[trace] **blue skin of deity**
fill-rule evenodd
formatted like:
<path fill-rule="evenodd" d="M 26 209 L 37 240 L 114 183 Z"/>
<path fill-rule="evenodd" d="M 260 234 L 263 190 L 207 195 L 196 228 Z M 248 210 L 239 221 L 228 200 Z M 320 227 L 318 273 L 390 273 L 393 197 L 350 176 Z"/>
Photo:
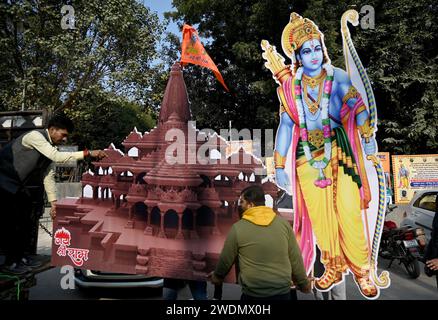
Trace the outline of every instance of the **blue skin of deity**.
<path fill-rule="evenodd" d="M 302 64 L 304 74 L 310 77 L 318 76 L 322 72 L 323 56 L 323 51 L 321 43 L 318 39 L 305 41 L 296 57 Z M 344 70 L 334 67 L 334 77 L 329 105 L 329 114 L 340 121 L 340 116 L 342 105 L 342 99 L 348 91 L 352 83 L 348 75 Z M 280 119 L 280 124 L 276 134 L 275 149 L 279 152 L 281 156 L 285 157 L 291 144 L 293 128 L 295 124 L 287 113 L 283 112 Z M 321 113 L 321 107 L 314 115 L 310 112 L 304 99 L 303 103 L 306 120 L 307 130 L 323 129 Z M 276 171 L 276 181 L 279 186 L 288 191 L 291 195 L 290 181 L 288 176 L 284 169 L 278 168 Z M 366 155 L 374 155 L 377 149 L 375 138 L 371 137 L 367 143 L 363 138 L 362 143 Z M 364 110 L 356 116 L 356 122 L 360 127 L 368 119 L 369 115 L 368 111 Z M 318 86 L 312 90 L 309 86 L 308 92 L 316 99 L 318 92 Z M 358 98 L 350 98 L 346 104 L 351 108 L 353 108 Z M 330 119 L 331 129 L 341 125 Z"/>

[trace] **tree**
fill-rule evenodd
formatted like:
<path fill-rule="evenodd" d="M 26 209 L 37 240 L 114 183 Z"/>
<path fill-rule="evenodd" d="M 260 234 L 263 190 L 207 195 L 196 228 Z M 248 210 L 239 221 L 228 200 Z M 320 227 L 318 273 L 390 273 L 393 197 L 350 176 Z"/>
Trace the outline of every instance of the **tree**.
<path fill-rule="evenodd" d="M 234 128 L 276 128 L 278 124 L 278 102 L 275 90 L 276 86 L 269 71 L 265 67 L 261 54 L 260 41 L 265 38 L 281 52 L 281 34 L 293 10 L 314 21 L 325 35 L 325 42 L 333 65 L 343 68 L 342 41 L 340 34 L 340 18 L 349 7 L 360 11 L 355 1 L 315 0 L 301 1 L 247 0 L 242 1 L 230 0 L 215 2 L 200 0 L 173 0 L 176 11 L 168 14 L 174 20 L 195 25 L 201 36 L 208 41 L 206 49 L 219 68 L 233 93 L 226 94 L 208 70 L 190 66 L 184 72 L 194 115 L 200 126 L 217 129 L 228 127 L 228 121 L 232 119 Z M 436 20 L 438 6 L 433 0 L 397 0 L 393 1 L 373 0 L 366 2 L 374 7 L 376 15 L 376 28 L 368 30 L 350 27 L 355 45 L 371 80 L 375 92 L 380 121 L 378 135 L 381 150 L 396 153 L 432 153 L 438 151 L 437 130 L 438 105 L 437 90 L 437 41 L 438 27 Z"/>
<path fill-rule="evenodd" d="M 153 62 L 158 57 L 157 44 L 161 37 L 163 26 L 156 15 L 146 7 L 134 0 L 117 0 L 101 1 L 97 0 L 73 1 L 75 29 L 63 29 L 61 25 L 63 1 L 4 0 L 0 8 L 0 110 L 15 110 L 21 107 L 23 100 L 23 89 L 25 93 L 24 104 L 26 109 L 48 108 L 52 110 L 73 108 L 80 103 L 79 98 L 89 90 L 102 89 L 136 102 L 145 108 L 157 106 L 160 102 L 154 100 L 151 94 L 162 71 L 159 65 Z"/>
<path fill-rule="evenodd" d="M 81 97 L 80 102 L 74 109 L 67 110 L 66 113 L 75 119 L 75 130 L 72 136 L 72 140 L 82 148 L 87 147 L 91 149 L 103 149 L 108 147 L 110 143 L 114 143 L 116 147 L 124 151 L 123 145 L 121 144 L 126 137 L 135 127 L 142 133 L 153 127 L 155 123 L 155 119 L 151 113 L 143 111 L 138 104 L 110 94 L 98 91 L 96 92 L 88 92 L 85 97 Z"/>
<path fill-rule="evenodd" d="M 438 77 L 438 48 L 436 44 L 438 40 L 438 24 L 436 18 L 438 11 L 438 4 L 430 0 L 400 0 L 388 2 L 379 0 L 369 2 L 376 10 L 376 29 L 357 32 L 356 36 L 360 55 L 364 57 L 376 96 L 379 109 L 380 128 L 378 134 L 382 143 L 383 148 L 397 154 L 429 154 L 438 152 Z"/>
<path fill-rule="evenodd" d="M 191 108 L 199 126 L 212 128 L 216 130 L 228 127 L 228 121 L 232 119 L 234 128 L 274 128 L 279 104 L 275 92 L 275 85 L 268 70 L 264 68 L 260 45 L 261 39 L 267 39 L 276 44 L 280 48 L 280 36 L 284 23 L 295 6 L 289 1 L 243 1 L 227 0 L 219 2 L 195 1 L 172 1 L 177 11 L 168 15 L 175 20 L 197 26 L 198 33 L 209 42 L 204 44 L 207 51 L 217 65 L 232 93 L 228 95 L 210 72 L 197 66 L 188 66 L 185 71 L 186 81 L 191 102 Z"/>

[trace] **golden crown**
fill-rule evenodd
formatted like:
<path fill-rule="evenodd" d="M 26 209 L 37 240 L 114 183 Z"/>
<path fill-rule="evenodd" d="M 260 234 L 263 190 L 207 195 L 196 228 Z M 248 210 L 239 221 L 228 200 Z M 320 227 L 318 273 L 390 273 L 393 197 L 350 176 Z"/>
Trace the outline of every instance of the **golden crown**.
<path fill-rule="evenodd" d="M 282 44 L 283 50 L 288 57 L 294 60 L 293 53 L 297 50 L 307 41 L 313 39 L 317 39 L 321 40 L 322 35 L 318 28 L 314 23 L 314 22 L 306 18 L 304 18 L 297 13 L 293 12 L 290 17 L 290 22 L 286 26 L 283 31 L 282 36 Z"/>

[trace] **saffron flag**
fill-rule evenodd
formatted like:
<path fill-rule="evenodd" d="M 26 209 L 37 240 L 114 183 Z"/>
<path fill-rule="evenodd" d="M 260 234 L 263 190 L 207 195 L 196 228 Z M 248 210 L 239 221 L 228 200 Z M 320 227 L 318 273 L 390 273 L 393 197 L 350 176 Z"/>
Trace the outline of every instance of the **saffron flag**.
<path fill-rule="evenodd" d="M 181 63 L 183 66 L 189 63 L 199 65 L 211 69 L 220 83 L 222 84 L 227 91 L 229 91 L 217 67 L 204 48 L 199 38 L 197 31 L 192 26 L 185 24 L 183 28 L 183 39 L 182 44 Z"/>

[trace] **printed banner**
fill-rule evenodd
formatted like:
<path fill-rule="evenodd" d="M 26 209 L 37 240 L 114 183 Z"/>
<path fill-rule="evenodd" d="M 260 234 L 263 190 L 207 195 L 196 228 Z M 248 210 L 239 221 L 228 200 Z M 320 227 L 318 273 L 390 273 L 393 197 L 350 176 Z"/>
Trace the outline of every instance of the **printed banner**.
<path fill-rule="evenodd" d="M 413 197 L 416 191 L 430 189 L 438 189 L 438 154 L 431 154 L 429 155 L 393 155 L 392 160 L 394 179 L 395 201 L 396 204 L 408 204 Z"/>

